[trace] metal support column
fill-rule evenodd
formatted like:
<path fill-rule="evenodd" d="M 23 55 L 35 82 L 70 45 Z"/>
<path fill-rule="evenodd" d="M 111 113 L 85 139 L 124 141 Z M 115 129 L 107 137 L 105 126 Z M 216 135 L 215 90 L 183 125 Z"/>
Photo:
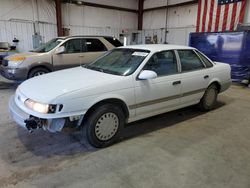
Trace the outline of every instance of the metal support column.
<path fill-rule="evenodd" d="M 144 0 L 139 0 L 138 3 L 138 30 L 142 30 L 143 26 L 143 12 Z"/>
<path fill-rule="evenodd" d="M 57 31 L 58 36 L 63 36 L 62 20 L 61 7 L 61 1 L 59 0 L 55 0 L 56 12 L 57 29 Z"/>

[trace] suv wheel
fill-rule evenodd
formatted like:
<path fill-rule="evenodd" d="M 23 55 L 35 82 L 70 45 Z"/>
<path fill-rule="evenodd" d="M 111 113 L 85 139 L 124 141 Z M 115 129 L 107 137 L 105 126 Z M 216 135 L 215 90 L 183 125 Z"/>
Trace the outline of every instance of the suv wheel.
<path fill-rule="evenodd" d="M 33 78 L 31 77 L 39 76 L 45 74 L 49 72 L 46 68 L 40 67 L 32 69 L 29 73 L 28 78 Z"/>
<path fill-rule="evenodd" d="M 102 147 L 106 147 L 113 144 L 119 137 L 125 123 L 125 117 L 123 112 L 120 107 L 117 106 L 112 104 L 106 104 L 96 108 L 85 121 L 83 126 L 82 127 L 82 134 L 81 141 L 84 145 L 88 146 L 88 144 L 92 145 L 92 146 L 100 148 Z"/>

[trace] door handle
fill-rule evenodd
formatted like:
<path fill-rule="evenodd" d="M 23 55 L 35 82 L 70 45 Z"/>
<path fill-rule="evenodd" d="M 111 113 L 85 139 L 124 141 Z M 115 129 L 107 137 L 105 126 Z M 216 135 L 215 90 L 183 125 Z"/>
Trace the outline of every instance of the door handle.
<path fill-rule="evenodd" d="M 176 85 L 181 84 L 181 81 L 176 81 L 172 83 L 172 85 Z"/>
<path fill-rule="evenodd" d="M 205 75 L 204 78 L 204 79 L 208 79 L 209 77 L 209 75 Z"/>

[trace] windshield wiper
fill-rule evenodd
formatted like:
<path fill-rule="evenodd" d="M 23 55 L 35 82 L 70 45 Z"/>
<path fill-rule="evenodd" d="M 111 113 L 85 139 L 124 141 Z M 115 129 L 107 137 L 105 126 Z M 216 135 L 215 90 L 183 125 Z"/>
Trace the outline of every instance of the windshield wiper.
<path fill-rule="evenodd" d="M 86 66 L 83 65 L 84 68 L 94 70 L 105 73 L 117 75 L 121 76 L 122 75 L 118 72 L 110 70 L 97 67 L 93 67 L 85 65 Z"/>
<path fill-rule="evenodd" d="M 122 75 L 118 72 L 110 70 L 104 69 L 103 68 L 103 72 L 106 73 L 117 75 L 121 76 Z"/>
<path fill-rule="evenodd" d="M 86 66 L 87 67 L 83 67 L 85 68 L 98 71 L 100 72 L 104 72 L 105 71 L 101 68 L 96 67 Z"/>

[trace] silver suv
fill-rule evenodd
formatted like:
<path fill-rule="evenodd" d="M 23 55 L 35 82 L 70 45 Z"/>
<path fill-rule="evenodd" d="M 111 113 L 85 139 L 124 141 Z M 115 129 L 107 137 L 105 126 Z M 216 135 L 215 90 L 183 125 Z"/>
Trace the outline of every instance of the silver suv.
<path fill-rule="evenodd" d="M 9 56 L 5 58 L 0 66 L 0 72 L 2 76 L 8 79 L 21 81 L 29 78 L 57 70 L 78 66 L 81 64 L 86 64 L 91 62 L 96 59 L 104 53 L 109 50 L 122 45 L 119 40 L 112 37 L 96 36 L 72 36 L 68 37 L 61 37 L 55 38 L 46 43 L 40 47 L 30 52 L 26 53 L 21 53 Z"/>

